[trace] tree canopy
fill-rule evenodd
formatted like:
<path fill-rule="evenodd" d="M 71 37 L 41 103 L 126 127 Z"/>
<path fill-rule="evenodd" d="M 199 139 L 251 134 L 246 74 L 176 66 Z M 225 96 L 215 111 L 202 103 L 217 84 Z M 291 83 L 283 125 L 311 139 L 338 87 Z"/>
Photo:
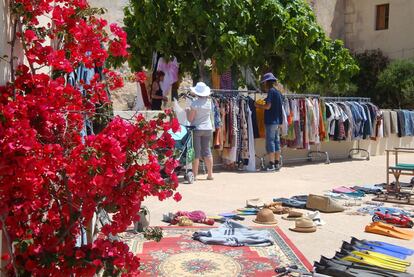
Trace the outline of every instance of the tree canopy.
<path fill-rule="evenodd" d="M 414 109 L 414 61 L 410 60 L 396 60 L 391 63 L 379 76 L 377 86 L 378 93 L 381 97 L 382 102 L 382 106 L 393 108 L 403 108 Z"/>
<path fill-rule="evenodd" d="M 191 1 L 181 0 L 152 1 L 147 0 L 130 0 L 130 5 L 125 8 L 125 28 L 128 35 L 131 56 L 130 64 L 134 71 L 151 64 L 153 51 L 157 51 L 167 57 L 175 56 L 181 63 L 183 70 L 190 72 L 198 71 L 202 79 L 205 78 L 204 69 L 207 60 L 214 59 L 221 72 L 233 65 L 247 65 L 262 72 L 269 69 L 276 73 L 283 84 L 296 91 L 305 91 L 310 85 L 319 84 L 328 88 L 331 84 L 344 84 L 357 72 L 358 68 L 348 50 L 344 48 L 341 41 L 333 41 L 328 38 L 316 21 L 315 15 L 309 5 L 303 0 L 195 0 Z"/>

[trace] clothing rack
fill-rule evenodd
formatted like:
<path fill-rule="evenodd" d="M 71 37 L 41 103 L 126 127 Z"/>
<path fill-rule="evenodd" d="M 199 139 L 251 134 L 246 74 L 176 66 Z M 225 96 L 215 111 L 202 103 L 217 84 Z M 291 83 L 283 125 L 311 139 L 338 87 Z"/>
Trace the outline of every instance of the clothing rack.
<path fill-rule="evenodd" d="M 252 90 L 237 90 L 219 89 L 212 89 L 212 96 L 219 94 L 226 95 L 232 95 L 230 94 L 239 95 L 245 94 L 249 95 L 254 94 L 254 101 L 256 101 L 256 94 L 259 93 L 260 93 L 260 91 Z"/>
<path fill-rule="evenodd" d="M 258 91 L 254 90 L 236 90 L 220 89 L 212 89 L 210 90 L 214 93 L 244 93 L 251 94 L 258 93 Z"/>
<path fill-rule="evenodd" d="M 309 98 L 320 98 L 320 95 L 316 94 L 293 94 L 290 93 L 286 94 L 282 94 L 284 98 L 285 97 L 291 99 Z"/>
<path fill-rule="evenodd" d="M 364 103 L 362 102 L 368 103 L 366 102 L 371 102 L 371 98 L 363 97 L 321 97 L 322 100 L 334 102 L 344 102 L 348 101 L 359 102 Z"/>
<path fill-rule="evenodd" d="M 321 99 L 326 101 L 339 102 L 351 101 L 355 102 L 364 103 L 369 103 L 371 102 L 371 98 L 365 97 L 322 97 Z M 360 154 L 362 152 L 367 154 L 366 160 L 369 161 L 370 159 L 370 154 L 368 150 L 360 147 L 360 139 L 358 139 L 357 142 L 357 147 L 349 149 L 348 158 L 352 159 L 354 155 Z"/>
<path fill-rule="evenodd" d="M 310 162 L 312 162 L 313 161 L 315 157 L 322 158 L 320 159 L 325 158 L 325 164 L 330 164 L 330 162 L 329 153 L 325 151 L 315 150 L 313 151 L 309 151 L 306 158 L 296 158 L 285 160 L 282 155 L 281 158 L 281 162 L 283 165 L 283 161 L 295 161 L 306 160 Z M 321 98 L 320 95 L 316 94 L 295 94 L 289 93 L 287 94 L 283 94 L 283 97 L 285 97 L 289 99 L 294 99 L 313 98 Z"/>

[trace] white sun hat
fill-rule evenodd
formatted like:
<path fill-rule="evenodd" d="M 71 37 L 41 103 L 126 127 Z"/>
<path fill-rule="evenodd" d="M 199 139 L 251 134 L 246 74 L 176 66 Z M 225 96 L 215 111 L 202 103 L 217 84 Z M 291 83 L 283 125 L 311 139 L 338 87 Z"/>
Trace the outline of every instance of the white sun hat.
<path fill-rule="evenodd" d="M 198 82 L 195 87 L 192 87 L 190 88 L 193 93 L 199 96 L 204 97 L 209 96 L 211 93 L 211 89 L 203 82 Z"/>

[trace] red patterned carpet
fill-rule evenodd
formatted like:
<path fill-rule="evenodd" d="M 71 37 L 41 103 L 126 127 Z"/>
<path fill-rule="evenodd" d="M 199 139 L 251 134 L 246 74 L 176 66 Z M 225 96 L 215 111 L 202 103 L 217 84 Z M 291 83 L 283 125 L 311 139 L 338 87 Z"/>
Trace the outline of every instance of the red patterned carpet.
<path fill-rule="evenodd" d="M 130 247 L 134 253 L 138 254 L 141 259 L 141 276 L 169 276 L 173 277 L 202 276 L 242 277 L 259 276 L 273 276 L 275 267 L 291 265 L 296 264 L 301 270 L 307 270 L 313 267 L 278 227 L 272 228 L 266 228 L 271 234 L 276 244 L 269 247 L 234 247 L 205 245 L 192 239 L 192 234 L 200 228 L 163 228 L 164 237 L 161 242 L 146 241 L 141 236 L 126 232 L 122 238 Z"/>

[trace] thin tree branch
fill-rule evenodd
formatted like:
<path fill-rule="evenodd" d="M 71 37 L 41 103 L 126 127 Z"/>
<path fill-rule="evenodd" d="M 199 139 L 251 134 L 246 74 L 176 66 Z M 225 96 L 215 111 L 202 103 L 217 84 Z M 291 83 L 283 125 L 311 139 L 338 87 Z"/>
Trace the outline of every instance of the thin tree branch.
<path fill-rule="evenodd" d="M 11 83 L 14 83 L 16 78 L 15 74 L 14 61 L 14 54 L 15 46 L 17 38 L 17 27 L 18 21 L 12 14 L 11 17 L 11 22 L 13 22 L 12 36 L 12 40 L 10 42 L 11 47 L 10 48 L 10 58 L 9 62 L 11 78 Z M 13 98 L 15 101 L 16 97 L 16 90 L 13 86 Z"/>
<path fill-rule="evenodd" d="M 22 22 L 18 21 L 19 28 L 20 34 L 21 32 L 22 40 L 21 38 L 23 48 L 26 55 L 27 55 L 28 50 L 26 42 L 25 42 L 23 30 L 23 26 Z M 33 75 L 36 74 L 36 70 L 32 62 L 28 61 L 29 65 L 30 68 Z"/>
<path fill-rule="evenodd" d="M 5 236 L 7 244 L 8 250 L 9 251 L 15 276 L 19 276 L 15 258 L 13 251 L 13 248 L 9 233 L 8 232 L 6 227 L 6 223 L 3 217 L 1 217 L 0 220 L 2 224 L 2 229 L 4 237 Z"/>

